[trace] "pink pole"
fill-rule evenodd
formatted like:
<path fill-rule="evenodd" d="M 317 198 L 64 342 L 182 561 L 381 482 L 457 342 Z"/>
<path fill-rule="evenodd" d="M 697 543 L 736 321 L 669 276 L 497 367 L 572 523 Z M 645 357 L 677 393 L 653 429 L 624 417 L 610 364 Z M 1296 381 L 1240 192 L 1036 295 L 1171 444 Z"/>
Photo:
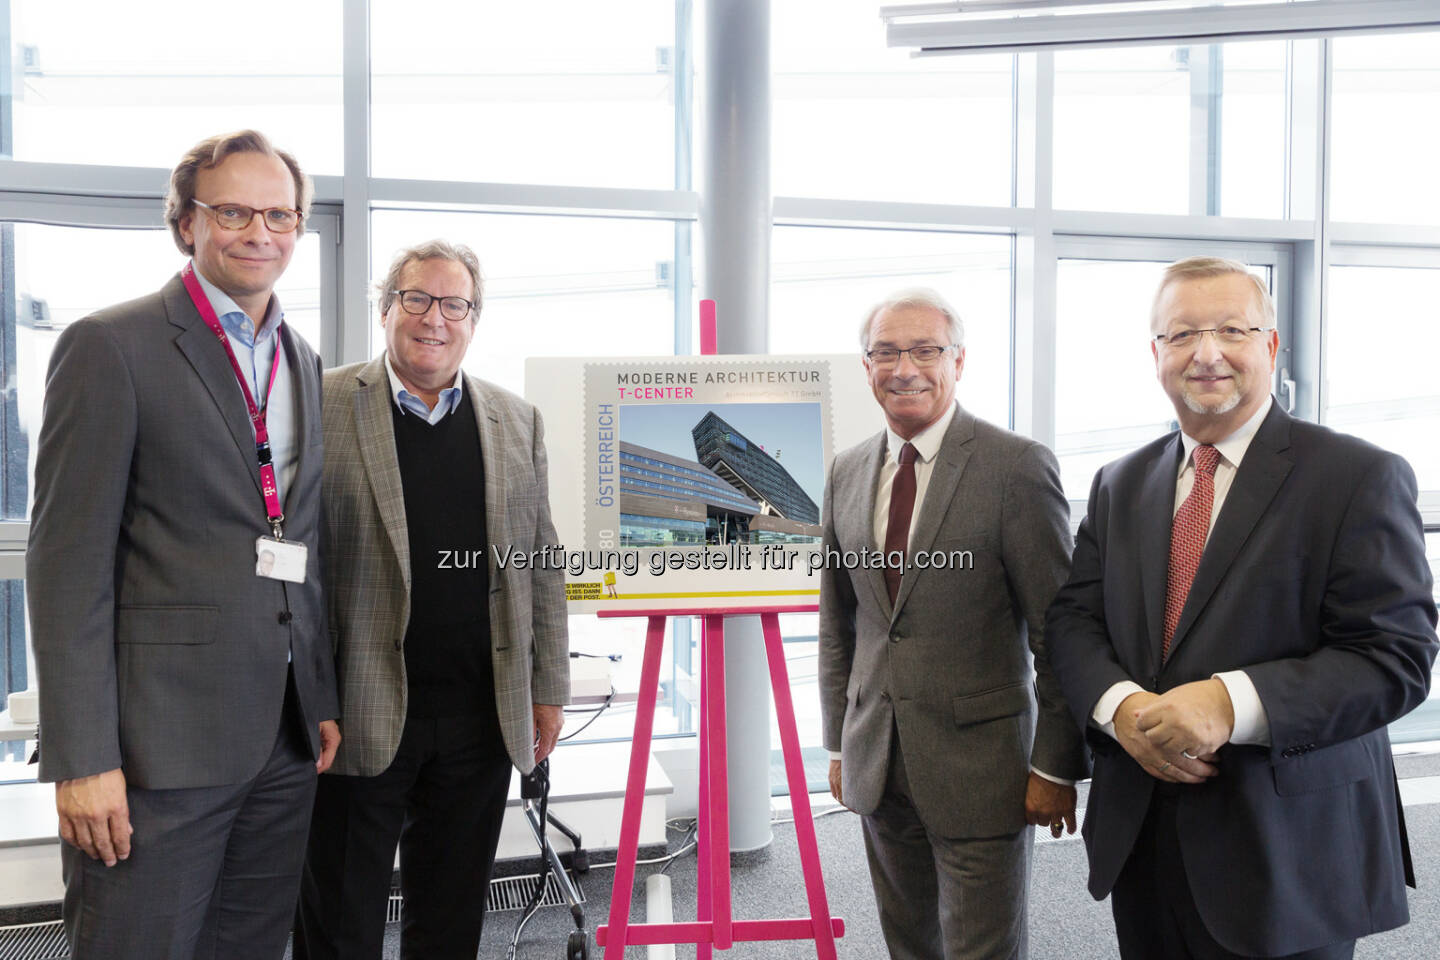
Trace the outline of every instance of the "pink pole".
<path fill-rule="evenodd" d="M 707 715 L 707 727 L 709 777 L 710 859 L 713 942 L 716 949 L 728 950 L 733 945 L 731 899 L 730 849 L 729 839 L 725 669 L 724 664 L 724 618 L 718 614 L 705 617 L 707 627 L 703 639 L 707 682 L 702 694 L 702 703 Z"/>
<path fill-rule="evenodd" d="M 707 691 L 710 680 L 706 652 L 709 648 L 709 617 L 701 617 L 699 738 L 696 866 L 697 876 L 696 920 L 707 924 L 712 918 L 711 888 L 712 884 L 709 855 L 712 841 L 711 826 L 713 818 L 710 814 L 711 783 L 709 774 L 708 701 Z M 696 960 L 713 960 L 713 945 L 708 938 L 697 943 Z"/>
<path fill-rule="evenodd" d="M 701 355 L 712 356 L 717 353 L 717 324 L 716 301 L 708 299 L 704 299 L 699 302 L 699 315 Z"/>

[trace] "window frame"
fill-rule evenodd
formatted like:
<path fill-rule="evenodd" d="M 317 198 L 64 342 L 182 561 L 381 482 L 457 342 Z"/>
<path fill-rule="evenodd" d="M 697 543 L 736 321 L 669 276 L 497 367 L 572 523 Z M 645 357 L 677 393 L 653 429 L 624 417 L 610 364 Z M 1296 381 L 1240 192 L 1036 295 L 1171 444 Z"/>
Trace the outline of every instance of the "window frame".
<path fill-rule="evenodd" d="M 772 202 L 772 224 L 998 234 L 1011 239 L 1010 427 L 1055 446 L 1056 274 L 1061 259 L 1152 259 L 1211 252 L 1273 266 L 1284 367 L 1295 382 L 1296 415 L 1319 418 L 1325 356 L 1326 289 L 1330 264 L 1371 263 L 1394 265 L 1440 257 L 1440 225 L 1331 223 L 1327 201 L 1330 169 L 1332 45 L 1328 40 L 1289 41 L 1286 95 L 1287 157 L 1285 219 L 1248 219 L 1203 215 L 1198 198 L 1213 195 L 1213 169 L 1192 167 L 1191 214 L 1161 215 L 1056 209 L 1053 202 L 1055 67 L 1053 52 L 1019 54 L 1013 59 L 1012 195 L 1007 206 L 904 203 L 777 195 Z M 697 265 L 690 240 L 701 217 L 702 200 L 690 182 L 694 107 L 678 93 L 693 89 L 692 77 L 678 65 L 692 63 L 696 49 L 690 0 L 676 0 L 676 189 L 646 190 L 530 184 L 383 179 L 370 176 L 369 0 L 343 0 L 339 28 L 342 33 L 343 174 L 314 177 L 317 197 L 309 227 L 321 234 L 321 355 L 327 366 L 367 359 L 371 354 L 371 213 L 395 208 L 668 220 L 675 225 L 675 345 L 680 354 L 691 349 Z M 154 228 L 168 171 L 155 168 L 0 161 L 0 205 L 4 219 L 81 227 Z M 0 576 L 23 577 L 27 522 L 0 521 Z M 1214 103 L 1191 126 L 1190 155 L 1213 156 Z M 690 620 L 676 624 L 676 665 L 690 663 Z M 1440 490 L 1421 493 L 1427 525 L 1440 529 Z M 9 62 L 9 19 L 0 17 L 0 67 Z M 4 102 L 0 100 L 0 150 L 9 143 Z M 677 670 L 677 698 L 691 679 Z"/>

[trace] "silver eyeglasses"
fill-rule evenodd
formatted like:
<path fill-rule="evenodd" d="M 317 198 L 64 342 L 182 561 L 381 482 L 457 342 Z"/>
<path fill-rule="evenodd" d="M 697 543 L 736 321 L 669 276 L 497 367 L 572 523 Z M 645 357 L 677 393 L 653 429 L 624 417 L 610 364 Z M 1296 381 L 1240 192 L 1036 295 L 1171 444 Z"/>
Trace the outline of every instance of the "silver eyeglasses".
<path fill-rule="evenodd" d="M 1221 347 L 1238 345 L 1247 341 L 1253 333 L 1262 333 L 1270 331 L 1275 327 L 1243 327 L 1236 325 L 1226 325 L 1214 328 L 1192 329 L 1179 330 L 1169 334 L 1158 334 L 1152 338 L 1155 343 L 1164 345 L 1173 349 L 1183 349 L 1197 347 L 1205 334 L 1211 334 Z"/>

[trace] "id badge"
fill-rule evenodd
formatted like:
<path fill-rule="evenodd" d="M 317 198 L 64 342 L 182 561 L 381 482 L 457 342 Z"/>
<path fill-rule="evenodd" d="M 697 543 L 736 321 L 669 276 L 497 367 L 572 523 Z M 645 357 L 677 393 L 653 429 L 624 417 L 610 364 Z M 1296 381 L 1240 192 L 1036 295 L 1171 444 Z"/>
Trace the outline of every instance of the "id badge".
<path fill-rule="evenodd" d="M 256 550 L 255 572 L 257 576 L 297 583 L 305 583 L 308 551 L 303 543 L 295 541 L 283 541 L 263 536 L 255 540 Z"/>

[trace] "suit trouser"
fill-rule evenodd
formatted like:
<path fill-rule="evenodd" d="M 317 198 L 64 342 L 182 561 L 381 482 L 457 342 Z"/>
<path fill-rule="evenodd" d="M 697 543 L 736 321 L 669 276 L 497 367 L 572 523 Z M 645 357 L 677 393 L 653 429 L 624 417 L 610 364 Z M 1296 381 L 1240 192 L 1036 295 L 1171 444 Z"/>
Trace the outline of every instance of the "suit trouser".
<path fill-rule="evenodd" d="M 133 832 L 131 856 L 108 868 L 67 843 L 61 843 L 62 869 L 66 887 L 63 912 L 73 960 L 258 960 L 282 957 L 296 900 L 317 775 L 290 683 L 272 755 L 255 778 L 241 784 L 198 788 L 153 790 L 130 787 L 126 793 Z"/>
<path fill-rule="evenodd" d="M 911 801 L 898 735 L 892 737 L 892 754 L 886 790 L 878 808 L 862 820 L 868 861 L 883 933 L 892 959 L 906 960 L 1023 960 L 1027 955 L 1027 907 L 1033 828 L 1028 826 L 1013 834 L 990 838 L 945 838 L 926 826 Z"/>
<path fill-rule="evenodd" d="M 397 842 L 401 853 L 400 881 L 404 904 L 401 923 L 401 957 L 411 960 L 475 959 L 481 935 L 488 889 L 513 768 L 492 710 L 490 716 L 437 719 L 408 718 L 393 762 L 383 773 L 370 777 L 325 774 L 320 779 L 296 925 L 294 960 L 378 960 L 382 955 L 387 907 Z"/>
<path fill-rule="evenodd" d="M 1195 906 L 1184 864 L 1176 820 L 1176 787 L 1159 783 L 1133 849 L 1112 891 L 1111 900 L 1122 960 L 1245 960 L 1246 955 L 1235 954 L 1218 945 L 1211 935 Z M 1349 960 L 1353 955 L 1356 942 L 1352 940 L 1305 952 L 1290 954 L 1274 960 Z"/>

